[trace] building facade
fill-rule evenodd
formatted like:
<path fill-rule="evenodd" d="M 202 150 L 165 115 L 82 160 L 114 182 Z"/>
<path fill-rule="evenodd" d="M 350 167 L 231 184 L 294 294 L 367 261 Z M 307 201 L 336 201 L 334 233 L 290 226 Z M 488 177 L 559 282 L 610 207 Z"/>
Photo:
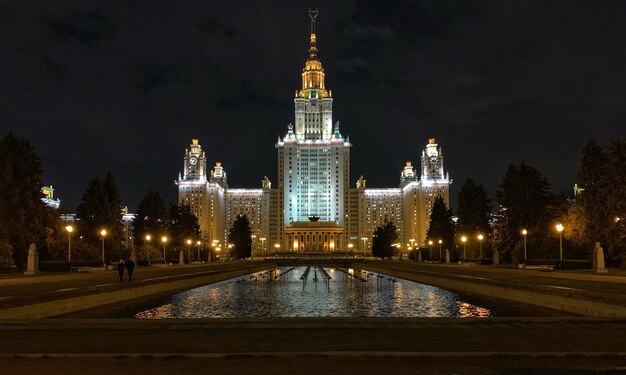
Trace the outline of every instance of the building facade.
<path fill-rule="evenodd" d="M 206 158 L 198 139 L 193 139 L 183 158 L 183 172 L 178 176 L 179 203 L 189 205 L 198 218 L 203 239 L 207 242 L 226 245 L 227 233 L 237 215 L 248 215 L 253 232 L 253 251 L 255 255 L 277 251 L 298 252 L 321 252 L 370 251 L 372 234 L 376 227 L 386 220 L 392 220 L 397 225 L 401 247 L 424 245 L 432 205 L 436 196 L 443 196 L 448 205 L 450 178 L 444 170 L 443 153 L 434 138 L 429 140 L 421 155 L 419 172 L 408 162 L 402 171 L 399 186 L 394 188 L 372 189 L 366 187 L 366 180 L 361 176 L 354 188 L 350 188 L 350 140 L 341 135 L 339 122 L 333 122 L 333 102 L 332 91 L 326 87 L 324 69 L 318 57 L 316 29 L 316 11 L 310 11 L 311 25 L 309 56 L 302 71 L 302 85 L 294 94 L 295 125 L 289 124 L 285 136 L 279 138 L 275 145 L 278 162 L 277 186 L 273 189 L 268 177 L 263 177 L 260 189 L 234 189 L 228 187 L 225 171 L 219 161 L 209 173 Z"/>

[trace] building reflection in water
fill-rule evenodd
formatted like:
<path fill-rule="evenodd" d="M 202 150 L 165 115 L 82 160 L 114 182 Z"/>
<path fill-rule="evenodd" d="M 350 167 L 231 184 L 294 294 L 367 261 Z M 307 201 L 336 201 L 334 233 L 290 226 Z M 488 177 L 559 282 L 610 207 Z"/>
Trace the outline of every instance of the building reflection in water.
<path fill-rule="evenodd" d="M 136 313 L 137 318 L 157 319 L 164 318 L 217 318 L 240 317 L 441 317 L 492 317 L 492 312 L 488 307 L 474 305 L 460 298 L 457 294 L 437 287 L 395 278 L 372 272 L 361 272 L 357 270 L 351 275 L 345 270 L 329 268 L 325 269 L 332 278 L 327 286 L 323 273 L 319 268 L 311 267 L 305 282 L 300 279 L 305 273 L 306 267 L 298 267 L 288 272 L 288 268 L 240 277 L 182 292 L 169 297 L 164 305 Z"/>

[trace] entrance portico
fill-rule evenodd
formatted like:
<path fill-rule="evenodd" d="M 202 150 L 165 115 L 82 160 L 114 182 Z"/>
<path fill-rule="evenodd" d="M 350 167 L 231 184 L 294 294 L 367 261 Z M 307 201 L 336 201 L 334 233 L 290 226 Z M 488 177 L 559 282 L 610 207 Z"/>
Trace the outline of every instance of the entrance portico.
<path fill-rule="evenodd" d="M 309 221 L 305 222 L 293 222 L 291 226 L 285 228 L 285 232 L 283 248 L 296 252 L 331 252 L 343 250 L 342 236 L 343 232 L 343 228 L 339 226 L 333 221 Z"/>

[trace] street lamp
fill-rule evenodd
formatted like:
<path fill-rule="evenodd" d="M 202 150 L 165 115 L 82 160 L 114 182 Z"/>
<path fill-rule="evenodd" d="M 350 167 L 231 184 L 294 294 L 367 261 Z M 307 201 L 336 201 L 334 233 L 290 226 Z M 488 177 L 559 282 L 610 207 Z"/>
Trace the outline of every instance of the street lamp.
<path fill-rule="evenodd" d="M 350 242 L 347 246 L 350 251 L 353 249 L 354 245 L 351 243 Z"/>
<path fill-rule="evenodd" d="M 199 239 L 196 243 L 197 247 L 197 261 L 200 262 L 200 248 L 201 242 Z"/>
<path fill-rule="evenodd" d="M 262 258 L 263 260 L 264 256 L 264 243 L 266 239 L 266 237 L 260 237 L 259 239 L 261 242 Z"/>
<path fill-rule="evenodd" d="M 466 259 L 466 245 L 467 237 L 462 235 L 461 240 L 463 244 L 463 258 Z"/>
<path fill-rule="evenodd" d="M 280 248 L 280 244 L 278 243 L 276 243 L 274 244 L 275 252 L 274 256 L 276 256 L 276 254 L 279 250 Z"/>
<path fill-rule="evenodd" d="M 528 233 L 529 232 L 525 229 L 522 229 L 521 234 L 522 232 L 524 243 L 524 268 L 526 268 L 527 258 L 527 241 L 526 237 Z"/>
<path fill-rule="evenodd" d="M 438 241 L 439 245 L 439 258 L 441 262 L 442 256 L 442 242 L 443 242 L 441 239 Z"/>
<path fill-rule="evenodd" d="M 366 245 L 367 237 L 362 237 L 361 239 L 363 242 L 363 247 L 364 255 L 364 259 L 366 256 Z"/>
<path fill-rule="evenodd" d="M 71 233 L 72 233 L 74 229 L 73 226 L 69 225 L 68 224 L 65 228 L 68 234 L 68 262 L 71 262 Z"/>
<path fill-rule="evenodd" d="M 191 258 L 190 254 L 191 250 L 191 245 L 193 241 L 190 239 L 189 238 L 186 242 L 188 245 L 188 262 L 191 263 Z"/>
<path fill-rule="evenodd" d="M 431 240 L 428 241 L 429 247 L 429 260 L 432 260 L 432 249 L 433 241 Z"/>
<path fill-rule="evenodd" d="M 254 251 L 255 245 L 255 241 L 257 236 L 253 234 L 251 235 L 252 243 L 252 248 Z"/>
<path fill-rule="evenodd" d="M 479 260 L 482 259 L 482 242 L 484 238 L 485 237 L 481 234 L 480 233 L 477 237 L 479 241 L 480 254 L 479 259 Z"/>
<path fill-rule="evenodd" d="M 150 234 L 147 234 L 145 237 L 145 242 L 147 243 L 145 247 L 146 247 L 146 251 L 147 255 L 148 265 L 150 265 L 150 257 L 149 242 L 151 241 L 152 237 Z"/>
<path fill-rule="evenodd" d="M 166 246 L 167 240 L 168 240 L 166 236 L 162 236 L 161 240 L 163 244 L 163 256 L 164 266 L 166 263 Z"/>
<path fill-rule="evenodd" d="M 103 266 L 106 270 L 105 255 L 105 249 L 104 245 L 105 237 L 107 234 L 107 230 L 103 228 L 103 229 L 100 230 L 100 233 L 102 241 L 102 258 Z"/>
<path fill-rule="evenodd" d="M 563 259 L 563 254 L 562 235 L 562 231 L 564 230 L 564 226 L 560 223 L 556 225 L 556 229 L 559 233 L 560 243 L 560 261 L 564 260 Z"/>
<path fill-rule="evenodd" d="M 414 245 L 415 239 L 410 239 L 409 241 L 411 244 L 411 248 L 415 249 Z M 415 252 L 415 261 L 417 261 L 417 252 Z"/>

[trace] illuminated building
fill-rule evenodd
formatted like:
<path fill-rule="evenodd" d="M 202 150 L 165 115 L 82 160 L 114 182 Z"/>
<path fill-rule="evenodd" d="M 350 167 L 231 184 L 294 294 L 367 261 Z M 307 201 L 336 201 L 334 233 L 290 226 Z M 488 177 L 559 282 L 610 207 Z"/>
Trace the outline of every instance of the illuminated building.
<path fill-rule="evenodd" d="M 309 55 L 302 72 L 302 86 L 294 92 L 295 125 L 289 124 L 285 136 L 279 138 L 275 145 L 278 156 L 278 182 L 274 189 L 266 176 L 262 181 L 260 189 L 229 189 L 221 163 L 217 163 L 207 179 L 207 165 L 204 153 L 196 138 L 185 152 L 183 170 L 178 179 L 179 203 L 189 204 L 198 218 L 205 241 L 225 243 L 228 230 L 237 216 L 245 214 L 250 220 L 255 241 L 253 247 L 255 255 L 260 253 L 261 245 L 265 251 L 278 247 L 283 251 L 323 251 L 370 250 L 372 233 L 385 219 L 393 221 L 398 229 L 401 243 L 407 243 L 411 238 L 418 244 L 424 244 L 431 209 L 435 198 L 440 194 L 448 204 L 449 179 L 443 168 L 443 154 L 435 139 L 430 139 L 422 153 L 420 171 L 416 171 L 409 161 L 401 171 L 400 187 L 385 189 L 367 189 L 364 177 L 357 180 L 355 189 L 349 187 L 351 142 L 340 134 L 339 122 L 333 122 L 333 102 L 332 91 L 326 87 L 324 69 L 318 57 L 316 26 L 317 11 L 310 11 L 311 25 Z"/>
<path fill-rule="evenodd" d="M 45 205 L 52 208 L 57 209 L 59 209 L 61 203 L 59 199 L 54 199 L 54 189 L 52 185 L 48 186 L 42 186 L 41 190 L 43 197 L 41 198 Z"/>

